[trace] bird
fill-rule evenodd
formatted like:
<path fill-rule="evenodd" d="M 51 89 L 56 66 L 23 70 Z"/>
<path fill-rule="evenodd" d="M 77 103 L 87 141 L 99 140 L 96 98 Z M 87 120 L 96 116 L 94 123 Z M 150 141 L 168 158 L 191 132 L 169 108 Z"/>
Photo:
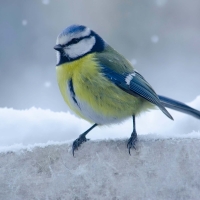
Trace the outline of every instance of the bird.
<path fill-rule="evenodd" d="M 137 135 L 135 117 L 141 113 L 152 109 L 159 108 L 169 119 L 173 120 L 173 118 L 166 108 L 168 108 L 191 115 L 200 120 L 200 111 L 190 107 L 179 101 L 157 94 L 152 87 L 146 80 L 132 65 L 127 59 L 113 48 L 99 35 L 87 26 L 75 24 L 64 29 L 58 36 L 54 48 L 56 51 L 57 58 L 56 71 L 57 80 L 60 91 L 69 108 L 78 116 L 93 124 L 90 128 L 80 135 L 72 144 L 72 149 L 73 157 L 75 151 L 85 142 L 87 141 L 86 135 L 93 129 L 98 126 L 114 124 L 120 123 L 127 119 L 132 117 L 133 123 L 133 129 L 127 144 L 128 151 L 131 156 L 131 149 L 136 149 Z"/>

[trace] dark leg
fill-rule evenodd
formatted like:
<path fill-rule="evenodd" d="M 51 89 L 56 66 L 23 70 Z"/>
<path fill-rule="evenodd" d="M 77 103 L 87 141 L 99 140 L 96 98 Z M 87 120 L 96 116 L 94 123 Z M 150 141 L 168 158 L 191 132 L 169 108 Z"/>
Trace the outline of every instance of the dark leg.
<path fill-rule="evenodd" d="M 137 140 L 137 136 L 135 122 L 135 116 L 133 116 L 133 131 L 130 138 L 129 139 L 127 145 L 128 151 L 129 149 L 129 153 L 131 156 L 130 152 L 131 147 L 132 148 L 137 149 L 135 147 Z"/>
<path fill-rule="evenodd" d="M 87 134 L 88 133 L 95 127 L 99 124 L 95 124 L 87 130 L 82 134 L 73 142 L 72 149 L 73 157 L 74 155 L 74 151 L 79 149 L 77 148 L 81 146 L 80 145 L 84 142 L 89 141 L 87 140 L 90 140 L 85 137 Z"/>

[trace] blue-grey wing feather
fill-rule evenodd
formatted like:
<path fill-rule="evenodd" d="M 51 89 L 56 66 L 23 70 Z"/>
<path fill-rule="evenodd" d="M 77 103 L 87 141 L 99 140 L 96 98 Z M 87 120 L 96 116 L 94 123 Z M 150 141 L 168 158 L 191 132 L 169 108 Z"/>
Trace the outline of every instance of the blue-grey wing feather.
<path fill-rule="evenodd" d="M 96 55 L 96 60 L 99 64 L 102 70 L 102 74 L 112 82 L 120 88 L 130 94 L 135 96 L 139 96 L 154 104 L 160 108 L 162 112 L 166 115 L 171 119 L 173 119 L 172 117 L 162 104 L 159 99 L 159 98 L 153 89 L 150 85 L 144 78 L 144 77 L 134 70 L 133 66 L 120 54 L 111 47 L 108 44 L 105 49 L 101 52 L 97 54 Z M 134 73 L 134 76 L 132 76 L 129 84 L 127 84 L 126 77 L 133 73 Z"/>
<path fill-rule="evenodd" d="M 108 67 L 106 66 L 102 66 L 102 71 L 103 75 L 120 88 L 130 94 L 135 96 L 139 96 L 145 99 L 150 102 L 159 107 L 162 112 L 171 119 L 173 119 L 172 117 L 162 104 L 159 99 L 159 98 L 155 92 L 149 84 L 138 72 L 130 73 L 123 73 L 121 74 L 114 71 Z M 129 83 L 127 83 L 126 78 L 131 75 L 131 79 Z"/>

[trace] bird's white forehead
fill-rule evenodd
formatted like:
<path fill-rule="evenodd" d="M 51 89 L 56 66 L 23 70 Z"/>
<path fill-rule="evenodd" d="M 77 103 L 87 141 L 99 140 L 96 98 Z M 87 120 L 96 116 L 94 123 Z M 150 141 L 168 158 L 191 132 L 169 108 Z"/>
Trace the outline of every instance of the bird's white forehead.
<path fill-rule="evenodd" d="M 91 31 L 89 28 L 85 28 L 83 31 L 73 32 L 65 33 L 61 33 L 57 38 L 56 44 L 64 45 L 66 44 L 74 38 L 79 38 L 83 37 L 88 36 L 90 35 Z"/>

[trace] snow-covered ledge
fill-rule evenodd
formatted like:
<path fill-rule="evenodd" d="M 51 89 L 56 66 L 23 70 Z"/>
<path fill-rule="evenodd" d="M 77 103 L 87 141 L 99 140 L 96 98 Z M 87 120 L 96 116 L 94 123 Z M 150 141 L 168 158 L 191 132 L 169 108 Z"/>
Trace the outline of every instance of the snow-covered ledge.
<path fill-rule="evenodd" d="M 131 199 L 163 199 L 186 199 L 199 200 L 200 188 L 200 121 L 189 116 L 169 110 L 176 121 L 169 120 L 160 110 L 150 112 L 136 119 L 136 123 L 139 140 L 136 151 L 132 150 L 130 156 L 126 147 L 127 140 L 132 130 L 132 120 L 129 120 L 122 124 L 105 128 L 98 127 L 91 131 L 88 135 L 92 140 L 82 145 L 73 158 L 71 151 L 71 143 L 81 133 L 87 129 L 90 125 L 84 121 L 82 121 L 69 113 L 51 111 L 33 108 L 26 110 L 17 110 L 6 108 L 0 108 L 0 199 L 4 200 L 39 199 L 79 200 L 112 199 Z M 200 95 L 192 102 L 188 104 L 200 111 Z"/>
<path fill-rule="evenodd" d="M 169 200 L 182 199 L 199 199 L 200 185 L 200 138 L 187 138 L 161 139 L 153 137 L 140 136 L 136 151 L 132 149 L 131 156 L 128 153 L 124 140 L 90 141 L 86 143 L 76 152 L 75 157 L 71 155 L 70 144 L 55 144 L 30 148 L 27 150 L 12 152 L 0 153 L 0 199 L 8 200 L 27 199 L 75 199 L 79 200 L 86 199 L 90 200 L 99 199 L 155 199 Z"/>

